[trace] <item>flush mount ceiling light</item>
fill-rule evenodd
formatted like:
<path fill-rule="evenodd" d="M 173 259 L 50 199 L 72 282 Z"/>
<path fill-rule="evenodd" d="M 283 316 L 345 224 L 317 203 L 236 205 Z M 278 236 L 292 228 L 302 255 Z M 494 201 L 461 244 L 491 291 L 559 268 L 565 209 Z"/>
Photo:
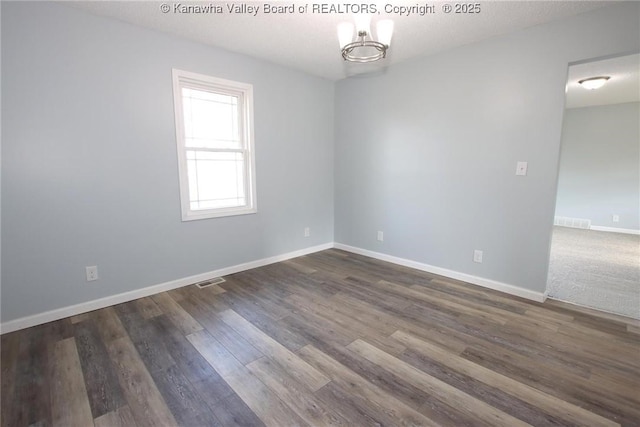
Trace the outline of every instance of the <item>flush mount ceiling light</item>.
<path fill-rule="evenodd" d="M 599 88 L 603 86 L 610 78 L 609 76 L 601 76 L 597 77 L 594 77 L 581 80 L 578 83 L 588 90 L 594 90 Z"/>
<path fill-rule="evenodd" d="M 377 22 L 376 29 L 378 40 L 374 40 L 371 35 L 370 26 L 371 16 L 362 14 L 355 17 L 355 28 L 356 36 L 354 41 L 354 24 L 345 22 L 338 25 L 338 36 L 343 59 L 346 61 L 362 63 L 373 62 L 385 58 L 392 37 L 393 29 L 393 21 L 389 20 L 382 20 Z"/>

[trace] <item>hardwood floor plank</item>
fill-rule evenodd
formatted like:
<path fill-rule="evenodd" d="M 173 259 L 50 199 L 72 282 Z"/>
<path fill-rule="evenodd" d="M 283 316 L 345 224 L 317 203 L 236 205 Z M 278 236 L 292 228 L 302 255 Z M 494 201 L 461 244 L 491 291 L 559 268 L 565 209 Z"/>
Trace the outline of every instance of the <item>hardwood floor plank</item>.
<path fill-rule="evenodd" d="M 577 427 L 573 424 L 565 422 L 541 411 L 537 408 L 498 389 L 489 386 L 471 377 L 457 372 L 437 363 L 413 349 L 406 349 L 398 358 L 431 376 L 440 380 L 477 399 L 481 400 L 491 406 L 508 414 L 513 415 L 525 422 L 534 426 L 552 426 Z M 430 397 L 420 409 L 423 410 L 427 404 L 436 414 L 445 415 L 450 415 L 451 420 L 443 421 L 443 425 L 459 426 L 466 425 L 473 426 L 481 422 L 474 418 L 470 418 L 469 413 L 461 413 L 458 409 L 457 402 L 444 402 L 435 397 Z"/>
<path fill-rule="evenodd" d="M 189 382 L 194 391 L 209 407 L 215 413 L 216 403 L 235 393 L 229 386 L 175 326 L 172 322 L 163 315 L 153 319 L 153 323 L 157 330 L 164 338 L 165 347 L 171 355 L 177 367 Z"/>
<path fill-rule="evenodd" d="M 163 314 L 162 310 L 151 297 L 145 297 L 137 300 L 135 302 L 138 310 L 141 314 L 144 319 L 149 319 Z"/>
<path fill-rule="evenodd" d="M 265 425 L 237 394 L 233 393 L 232 395 L 227 397 L 223 400 L 216 403 L 213 408 L 212 408 L 216 416 L 224 426 L 262 427 Z"/>
<path fill-rule="evenodd" d="M 252 345 L 264 354 L 269 356 L 277 363 L 281 364 L 287 371 L 291 375 L 299 381 L 307 386 L 312 391 L 318 390 L 329 382 L 328 378 L 304 361 L 295 354 L 270 337 L 246 320 L 232 310 L 228 310 L 219 314 L 221 319 L 249 341 Z"/>
<path fill-rule="evenodd" d="M 416 289 L 422 293 L 440 300 L 469 307 L 471 311 L 465 315 L 477 315 L 478 312 L 485 312 L 495 319 L 502 319 L 505 323 L 524 325 L 537 329 L 544 329 L 556 332 L 559 326 L 554 320 L 537 316 L 526 316 L 523 310 L 502 303 L 493 303 L 489 302 L 485 299 L 477 298 L 469 299 L 459 295 L 437 289 L 429 289 L 427 292 L 424 287 L 420 288 L 416 288 L 412 286 L 411 289 Z"/>
<path fill-rule="evenodd" d="M 21 335 L 25 335 L 19 331 L 1 336 L 0 351 L 0 368 L 1 372 L 0 383 L 1 381 L 0 395 L 2 411 L 0 418 L 1 426 L 6 427 L 18 425 L 17 414 L 21 406 L 16 400 L 17 372 L 17 366 L 19 362 L 19 355 Z"/>
<path fill-rule="evenodd" d="M 151 297 L 158 306 L 176 325 L 185 335 L 193 333 L 204 328 L 186 311 L 174 300 L 166 293 L 160 293 Z"/>
<path fill-rule="evenodd" d="M 109 307 L 91 312 L 90 314 L 96 325 L 100 325 L 98 330 L 104 343 L 108 346 L 112 342 L 121 338 L 127 337 L 128 335 L 125 329 L 115 311 L 114 307 Z"/>
<path fill-rule="evenodd" d="M 193 288 L 197 288 L 197 286 L 193 285 L 188 285 L 190 286 L 186 286 L 179 288 L 173 289 L 166 292 L 177 302 L 181 302 L 180 301 L 188 296 Z"/>
<path fill-rule="evenodd" d="M 223 380 L 209 364 L 169 319 L 164 316 L 160 316 L 152 320 L 152 322 L 158 334 L 163 337 L 164 346 L 172 357 L 176 366 L 180 368 L 190 382 L 194 383 L 207 380 L 211 385 L 215 380 Z M 219 392 L 228 394 L 231 390 L 220 390 Z"/>
<path fill-rule="evenodd" d="M 292 295 L 286 299 L 297 306 L 298 310 L 304 311 L 319 319 L 334 330 L 339 331 L 344 335 L 348 334 L 354 339 L 357 337 L 365 337 L 371 341 L 374 341 L 389 351 L 395 353 L 401 352 L 404 348 L 394 341 L 387 338 L 396 328 L 390 328 L 380 322 L 367 324 L 359 320 L 356 313 L 352 317 L 344 314 L 339 310 L 338 305 L 333 300 L 328 301 L 320 297 L 316 297 L 309 299 L 305 299 L 296 295 Z"/>
<path fill-rule="evenodd" d="M 197 301 L 206 306 L 209 311 L 216 314 L 231 308 L 227 305 L 226 300 L 227 292 L 219 294 L 216 294 L 208 292 L 207 289 L 198 289 L 196 286 L 185 299 L 184 297 L 183 300 L 188 299 L 191 301 Z M 185 308 L 183 304 L 179 304 Z"/>
<path fill-rule="evenodd" d="M 248 370 L 260 380 L 270 389 L 286 404 L 290 407 L 305 421 L 310 425 L 315 426 L 347 426 L 349 423 L 330 409 L 323 406 L 308 389 L 291 376 L 281 367 L 265 356 L 247 365 Z"/>
<path fill-rule="evenodd" d="M 465 374 L 489 385 L 505 391 L 540 408 L 544 411 L 568 422 L 584 426 L 595 426 L 608 427 L 618 426 L 620 425 L 583 409 L 542 392 L 534 388 L 474 363 L 402 331 L 397 331 L 391 336 L 400 342 L 425 354 L 434 360 L 452 369 Z"/>
<path fill-rule="evenodd" d="M 343 346 L 318 340 L 313 346 L 333 359 L 338 363 L 377 387 L 433 421 L 435 424 L 461 427 L 477 425 L 475 418 L 466 417 L 449 405 L 433 399 L 426 393 L 401 380 L 389 372 L 380 370 L 378 366 L 350 351 Z M 391 419 L 384 420 L 380 418 L 381 414 L 370 408 L 365 407 L 367 403 L 344 398 L 343 402 L 349 402 L 349 406 L 358 405 L 358 410 L 354 412 L 340 404 L 336 405 L 335 401 L 326 402 L 332 408 L 341 407 L 340 412 L 345 418 L 350 419 L 357 414 L 356 419 L 363 415 L 368 419 L 377 419 L 383 424 L 397 424 Z M 331 383 L 322 388 L 322 396 L 326 398 L 336 397 L 339 393 Z M 344 416 L 345 410 L 351 415 Z M 368 421 L 366 425 L 373 423 L 373 421 Z M 320 391 L 315 394 L 319 396 Z"/>
<path fill-rule="evenodd" d="M 310 298 L 319 297 L 327 299 L 330 298 L 341 291 L 341 287 L 336 283 L 329 281 L 319 279 L 313 276 L 309 277 L 302 276 L 298 276 L 294 278 L 287 278 L 281 279 L 277 285 L 287 291 L 290 295 L 283 295 L 282 298 L 285 299 L 292 294 L 296 294 L 302 297 L 308 297 Z"/>
<path fill-rule="evenodd" d="M 476 309 L 470 304 L 462 304 L 453 300 L 454 298 L 449 299 L 442 296 L 447 294 L 440 293 L 440 297 L 431 296 L 431 294 L 424 293 L 411 288 L 399 285 L 388 281 L 383 280 L 376 283 L 398 294 L 414 300 L 425 301 L 451 310 L 458 313 L 462 313 L 501 325 L 505 325 L 507 321 L 504 314 L 499 314 L 489 311 Z"/>
<path fill-rule="evenodd" d="M 533 387 L 541 391 L 600 415 L 623 425 L 635 426 L 640 418 L 640 407 L 637 393 L 627 395 L 621 394 L 617 387 L 605 389 L 599 384 L 587 378 L 580 377 L 560 368 L 546 365 L 543 360 L 525 357 L 519 354 L 505 350 L 499 351 L 488 351 L 478 346 L 464 350 L 461 356 L 473 362 Z M 629 424 L 625 424 L 626 419 L 634 421 Z M 562 377 L 562 381 L 557 380 Z"/>
<path fill-rule="evenodd" d="M 54 346 L 51 361 L 52 370 L 51 391 L 52 425 L 61 427 L 76 426 L 85 426 L 93 424 L 93 418 L 87 395 L 81 366 L 74 338 L 68 338 L 58 342 Z"/>
<path fill-rule="evenodd" d="M 372 286 L 376 280 L 369 281 L 350 275 L 346 279 L 338 281 L 343 287 L 342 292 L 352 296 L 357 299 L 367 302 L 381 309 L 401 310 L 409 306 L 415 302 L 412 299 L 402 295 L 394 295 L 390 290 Z"/>
<path fill-rule="evenodd" d="M 260 418 L 265 425 L 277 427 L 293 425 L 306 425 L 306 423 L 276 396 L 244 366 L 228 352 L 226 348 L 205 330 L 192 334 L 187 337 L 194 346 L 211 365 L 224 379 L 253 412 Z"/>
<path fill-rule="evenodd" d="M 109 358 L 108 352 L 98 333 L 97 328 L 92 319 L 87 320 L 75 324 L 75 341 L 81 365 L 87 394 L 93 418 L 98 418 L 105 414 L 116 410 L 126 404 L 121 391 L 116 374 Z"/>
<path fill-rule="evenodd" d="M 82 322 L 90 318 L 89 314 L 88 313 L 84 313 L 84 314 L 77 315 L 70 318 L 71 323 L 74 324 Z"/>
<path fill-rule="evenodd" d="M 575 317 L 573 318 L 583 318 L 584 314 L 588 318 L 595 318 L 606 321 L 610 321 L 619 324 L 623 328 L 627 325 L 632 325 L 640 327 L 640 319 L 635 319 L 628 317 L 605 312 L 594 309 L 556 300 L 550 298 L 545 303 L 545 307 L 556 310 L 562 310 L 562 312 L 569 313 Z"/>
<path fill-rule="evenodd" d="M 429 326 L 425 324 L 416 324 L 416 321 L 403 318 L 392 312 L 380 310 L 368 303 L 360 301 L 348 295 L 340 293 L 331 299 L 350 307 L 358 308 L 369 313 L 372 319 L 377 319 L 377 322 L 371 319 L 370 323 L 373 327 L 377 327 L 378 322 L 382 322 L 394 330 L 403 329 L 419 334 L 419 336 L 427 337 L 431 340 L 438 342 L 456 353 L 462 352 L 467 346 L 467 342 L 461 339 L 455 338 L 448 334 L 441 331 L 437 328 Z M 388 349 L 379 347 L 386 351 Z"/>
<path fill-rule="evenodd" d="M 123 406 L 115 410 L 107 413 L 106 413 L 99 417 L 94 419 L 94 427 L 137 427 L 137 425 L 129 407 L 127 406 Z"/>
<path fill-rule="evenodd" d="M 354 397 L 350 390 L 346 390 L 332 381 L 314 394 L 325 406 L 331 408 L 342 417 L 349 420 L 352 426 L 393 426 L 398 425 L 392 415 L 388 415 L 377 407 L 371 404 L 365 399 Z"/>
<path fill-rule="evenodd" d="M 489 425 L 506 427 L 527 426 L 530 425 L 485 403 L 429 375 L 393 356 L 388 354 L 361 340 L 357 340 L 346 347 L 368 360 L 393 373 L 416 387 L 426 391 L 430 394 L 435 396 L 444 402 L 458 401 L 460 406 L 479 419 Z"/>
<path fill-rule="evenodd" d="M 139 427 L 150 426 L 173 426 L 178 425 L 176 421 L 137 352 L 133 343 L 127 336 L 112 341 L 108 347 L 110 358 L 116 369 L 121 387 L 124 393 L 125 398 L 136 422 Z"/>
<path fill-rule="evenodd" d="M 256 310 L 252 304 L 246 302 L 244 299 L 234 295 L 225 295 L 220 298 L 229 305 L 228 307 L 236 312 L 290 350 L 294 352 L 308 343 L 303 337 L 282 326 L 281 320 L 277 320 L 266 314 Z"/>
<path fill-rule="evenodd" d="M 27 332 L 20 331 L 19 353 L 16 367 L 15 398 L 17 402 L 23 402 L 17 409 L 14 415 L 15 425 L 29 425 L 39 423 L 50 424 L 52 415 L 51 410 L 50 390 L 51 374 L 51 359 L 53 348 L 56 342 L 56 337 L 51 337 L 47 335 L 50 329 L 50 324 L 36 326 Z"/>
<path fill-rule="evenodd" d="M 429 307 L 422 305 L 412 305 L 404 310 L 404 315 L 411 318 L 411 321 L 421 324 L 427 327 L 436 328 L 446 333 L 456 337 L 469 344 L 478 345 L 489 348 L 494 348 L 498 351 L 506 350 L 536 359 L 543 360 L 547 364 L 583 377 L 588 378 L 590 374 L 590 367 L 567 356 L 567 352 L 558 352 L 546 344 L 542 344 L 534 338 L 521 331 L 516 330 L 503 326 L 497 328 L 493 325 L 482 322 L 475 318 L 469 318 L 462 315 L 455 317 L 435 314 Z M 414 329 L 408 332 L 420 335 L 419 331 Z"/>
<path fill-rule="evenodd" d="M 136 304 L 131 302 L 116 306 L 116 311 L 124 326 L 130 339 L 134 344 L 138 354 L 144 363 L 147 370 L 151 372 L 160 371 L 164 371 L 176 363 L 167 350 L 162 336 L 157 331 L 150 322 L 143 319 L 141 315 L 137 310 Z"/>
<path fill-rule="evenodd" d="M 348 328 L 358 335 L 362 334 L 380 337 L 388 336 L 397 329 L 394 325 L 389 325 L 372 317 L 364 316 L 358 316 L 358 310 L 351 307 L 342 308 L 341 305 L 342 300 L 334 298 L 328 299 L 319 296 L 309 297 L 303 297 L 296 294 L 290 296 L 285 299 L 299 308 L 304 308 L 308 311 L 339 325 L 344 328 Z"/>
<path fill-rule="evenodd" d="M 227 291 L 219 285 L 218 284 L 214 284 L 212 285 L 207 286 L 207 291 L 214 294 L 219 294 L 224 293 Z"/>
<path fill-rule="evenodd" d="M 176 420 L 176 425 L 197 427 L 202 426 L 216 427 L 221 425 L 207 404 L 200 396 L 183 374 L 176 366 L 172 366 L 162 371 L 150 372 L 157 388 Z"/>
<path fill-rule="evenodd" d="M 311 274 L 317 271 L 317 270 L 307 266 L 299 262 L 298 263 L 295 259 L 293 260 L 284 261 L 285 264 L 291 267 L 304 274 Z"/>
<path fill-rule="evenodd" d="M 299 351 L 299 355 L 326 375 L 337 385 L 350 392 L 353 398 L 362 399 L 375 406 L 377 412 L 383 414 L 393 420 L 392 425 L 436 426 L 437 424 L 390 395 L 381 390 L 339 363 L 329 356 L 309 344 Z"/>
<path fill-rule="evenodd" d="M 336 325 L 330 323 L 316 317 L 308 313 L 299 312 L 285 318 L 280 321 L 283 326 L 303 337 L 308 343 L 313 344 L 319 341 L 333 343 L 344 346 L 353 341 L 354 337 L 345 335 L 346 331 Z"/>
<path fill-rule="evenodd" d="M 291 307 L 287 304 L 283 304 L 283 300 L 277 295 L 282 293 L 279 289 L 266 286 L 254 286 L 255 280 L 249 278 L 252 276 L 246 272 L 235 275 L 228 282 L 223 284 L 224 288 L 227 292 L 242 298 L 247 301 L 252 303 L 257 309 L 277 320 L 287 316 L 291 313 Z M 233 286 L 234 283 L 239 283 L 239 286 Z"/>
<path fill-rule="evenodd" d="M 243 337 L 232 328 L 222 321 L 216 313 L 207 310 L 207 304 L 194 300 L 190 297 L 181 302 L 185 309 L 191 313 L 205 328 L 215 339 L 224 345 L 226 349 L 232 353 L 242 364 L 246 364 L 263 356 L 261 352 L 254 347 Z"/>

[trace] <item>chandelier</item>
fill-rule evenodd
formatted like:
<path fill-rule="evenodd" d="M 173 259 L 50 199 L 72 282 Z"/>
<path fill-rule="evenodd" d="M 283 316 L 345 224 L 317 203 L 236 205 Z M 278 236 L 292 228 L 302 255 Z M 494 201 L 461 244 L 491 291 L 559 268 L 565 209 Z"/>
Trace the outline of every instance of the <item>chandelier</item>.
<path fill-rule="evenodd" d="M 377 22 L 376 31 L 378 40 L 374 40 L 371 33 L 370 27 L 371 15 L 360 14 L 355 16 L 355 25 L 348 22 L 343 22 L 338 25 L 338 37 L 341 49 L 342 56 L 345 61 L 364 63 L 373 62 L 385 58 L 392 36 L 394 23 L 390 20 L 381 20 Z M 354 27 L 356 36 L 354 41 Z"/>

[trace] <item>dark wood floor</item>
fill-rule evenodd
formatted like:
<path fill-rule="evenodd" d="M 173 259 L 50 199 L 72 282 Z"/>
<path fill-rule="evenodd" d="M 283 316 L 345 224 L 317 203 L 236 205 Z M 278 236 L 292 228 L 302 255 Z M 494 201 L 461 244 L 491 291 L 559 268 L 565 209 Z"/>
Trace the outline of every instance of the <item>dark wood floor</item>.
<path fill-rule="evenodd" d="M 640 327 L 613 317 L 600 317 L 553 302 L 538 304 L 456 281 L 335 250 L 330 250 L 230 276 L 224 284 L 201 289 L 192 286 L 2 336 L 2 426 L 232 426 L 365 425 L 470 426 L 640 426 Z"/>

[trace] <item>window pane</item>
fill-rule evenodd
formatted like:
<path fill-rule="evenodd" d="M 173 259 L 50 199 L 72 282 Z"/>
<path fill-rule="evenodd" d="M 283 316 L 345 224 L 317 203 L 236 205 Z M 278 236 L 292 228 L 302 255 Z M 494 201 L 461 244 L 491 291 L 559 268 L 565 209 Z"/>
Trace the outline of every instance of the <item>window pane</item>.
<path fill-rule="evenodd" d="M 253 145 L 253 136 L 251 132 L 253 113 L 253 90 L 252 85 L 174 69 L 173 75 L 176 121 L 180 182 L 180 191 L 183 221 L 253 213 L 257 211 L 255 207 Z"/>
<path fill-rule="evenodd" d="M 184 116 L 185 138 L 186 147 L 193 148 L 199 147 L 208 148 L 242 148 L 241 139 L 239 129 L 238 111 L 239 103 L 238 96 L 226 95 L 186 88 L 182 88 Z"/>
<path fill-rule="evenodd" d="M 193 210 L 243 206 L 247 204 L 244 179 L 245 173 L 245 167 L 244 154 L 237 152 L 210 152 L 187 150 L 187 157 L 194 160 L 187 160 L 189 184 L 190 205 Z"/>

